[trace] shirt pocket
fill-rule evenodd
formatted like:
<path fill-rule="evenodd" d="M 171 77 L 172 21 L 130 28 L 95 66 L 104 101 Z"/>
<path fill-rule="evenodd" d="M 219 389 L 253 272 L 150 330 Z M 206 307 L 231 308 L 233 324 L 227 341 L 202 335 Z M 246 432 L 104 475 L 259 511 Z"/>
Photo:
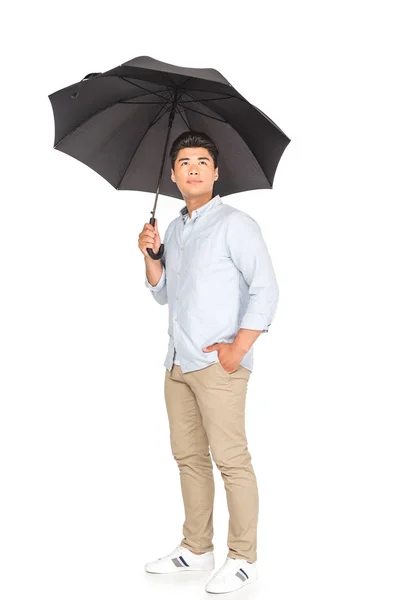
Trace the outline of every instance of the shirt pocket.
<path fill-rule="evenodd" d="M 220 258 L 219 248 L 214 237 L 200 236 L 193 239 L 188 247 L 189 261 L 190 262 L 189 267 L 194 267 L 197 269 L 204 269 L 217 262 Z"/>

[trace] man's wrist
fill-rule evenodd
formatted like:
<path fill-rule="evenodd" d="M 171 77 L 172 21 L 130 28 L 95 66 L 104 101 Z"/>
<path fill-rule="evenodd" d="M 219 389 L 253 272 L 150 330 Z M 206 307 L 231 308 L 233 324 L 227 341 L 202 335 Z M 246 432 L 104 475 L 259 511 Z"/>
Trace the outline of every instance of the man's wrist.
<path fill-rule="evenodd" d="M 244 356 L 244 355 L 248 353 L 252 345 L 262 332 L 262 330 L 252 330 L 244 328 L 240 328 L 236 335 L 236 336 L 232 343 L 235 348 L 240 353 Z"/>
<path fill-rule="evenodd" d="M 232 345 L 238 353 L 239 354 L 240 354 L 244 356 L 248 351 L 243 345 L 237 337 L 233 340 Z"/>

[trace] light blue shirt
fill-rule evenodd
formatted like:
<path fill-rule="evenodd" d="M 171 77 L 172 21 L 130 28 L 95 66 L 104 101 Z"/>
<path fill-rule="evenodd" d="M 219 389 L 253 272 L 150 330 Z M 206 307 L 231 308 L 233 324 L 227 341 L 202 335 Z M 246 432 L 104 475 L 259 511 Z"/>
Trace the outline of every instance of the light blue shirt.
<path fill-rule="evenodd" d="M 169 303 L 169 322 L 168 326 L 169 342 L 164 365 L 171 372 L 176 350 L 183 373 L 202 369 L 218 361 L 218 351 L 203 352 L 202 348 L 220 342 L 232 343 L 239 329 L 244 328 L 267 332 L 276 312 L 279 290 L 268 250 L 258 223 L 248 214 L 223 202 L 218 194 L 189 217 L 187 206 L 180 210 L 179 216 L 170 222 L 164 236 L 164 253 L 161 259 L 162 273 L 160 281 L 153 287 L 145 275 L 145 284 L 150 290 L 155 300 L 161 305 Z M 239 363 L 251 371 L 253 367 L 253 345 Z"/>

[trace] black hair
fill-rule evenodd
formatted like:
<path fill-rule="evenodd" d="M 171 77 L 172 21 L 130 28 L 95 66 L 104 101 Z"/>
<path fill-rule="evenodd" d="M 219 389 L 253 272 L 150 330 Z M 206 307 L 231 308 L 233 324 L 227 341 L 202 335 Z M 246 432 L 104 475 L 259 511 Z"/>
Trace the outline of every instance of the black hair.
<path fill-rule="evenodd" d="M 169 155 L 171 160 L 171 166 L 174 167 L 177 156 L 180 150 L 184 148 L 197 147 L 201 147 L 207 149 L 213 159 L 215 169 L 218 165 L 218 158 L 219 152 L 214 142 L 208 135 L 203 132 L 195 131 L 185 131 L 175 139 L 171 147 Z"/>

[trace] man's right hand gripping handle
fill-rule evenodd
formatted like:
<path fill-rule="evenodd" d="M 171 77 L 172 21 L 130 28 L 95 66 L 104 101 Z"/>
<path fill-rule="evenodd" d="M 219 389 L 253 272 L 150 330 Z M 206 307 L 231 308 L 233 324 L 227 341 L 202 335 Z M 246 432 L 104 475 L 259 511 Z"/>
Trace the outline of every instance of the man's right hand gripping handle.
<path fill-rule="evenodd" d="M 157 219 L 155 219 L 154 227 L 151 223 L 145 223 L 143 229 L 138 237 L 138 246 L 145 258 L 147 277 L 151 285 L 156 285 L 160 279 L 162 274 L 162 264 L 153 259 L 150 253 L 151 251 L 156 256 L 162 256 L 161 248 L 164 248 L 159 235 Z"/>
<path fill-rule="evenodd" d="M 146 248 L 148 254 L 152 259 L 156 260 L 160 260 L 163 255 L 164 251 L 164 244 L 161 243 L 160 237 L 158 233 L 157 224 L 156 225 L 157 221 L 158 220 L 153 217 L 151 217 L 149 223 L 154 227 L 155 225 L 155 230 L 157 235 L 156 239 L 157 241 L 156 248 L 158 248 L 158 252 L 155 252 L 153 248 L 151 247 Z"/>

